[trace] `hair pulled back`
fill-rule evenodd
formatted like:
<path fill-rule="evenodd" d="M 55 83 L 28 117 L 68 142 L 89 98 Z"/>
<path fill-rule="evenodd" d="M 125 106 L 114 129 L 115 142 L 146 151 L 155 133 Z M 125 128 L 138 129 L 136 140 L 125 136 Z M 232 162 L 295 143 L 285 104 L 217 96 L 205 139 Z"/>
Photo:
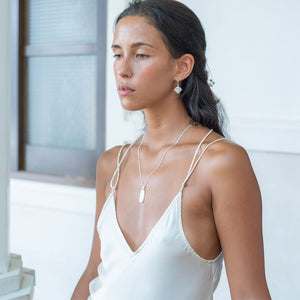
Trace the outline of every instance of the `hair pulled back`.
<path fill-rule="evenodd" d="M 180 95 L 186 110 L 195 125 L 200 124 L 206 127 L 211 128 L 216 132 L 224 136 L 222 128 L 225 116 L 225 112 L 223 107 L 212 91 L 208 83 L 208 74 L 206 68 L 206 58 L 205 54 L 206 48 L 206 42 L 205 33 L 200 21 L 194 12 L 182 3 L 172 0 L 134 0 L 129 5 L 116 19 L 115 26 L 123 17 L 130 16 L 142 16 L 147 18 L 154 27 L 160 32 L 165 43 L 172 57 L 176 59 L 187 53 L 193 56 L 195 61 L 193 69 L 190 75 L 182 81 L 182 91 Z"/>

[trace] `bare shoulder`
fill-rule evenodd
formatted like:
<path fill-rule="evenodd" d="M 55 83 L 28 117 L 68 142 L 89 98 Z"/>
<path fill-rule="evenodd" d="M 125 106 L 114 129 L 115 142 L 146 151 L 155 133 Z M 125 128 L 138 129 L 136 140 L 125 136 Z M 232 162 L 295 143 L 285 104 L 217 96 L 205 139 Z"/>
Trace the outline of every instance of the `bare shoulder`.
<path fill-rule="evenodd" d="M 249 164 L 250 162 L 248 154 L 246 150 L 240 145 L 235 142 L 229 138 L 225 138 L 221 135 L 214 131 L 206 136 L 201 148 L 200 153 L 206 151 L 201 159 L 202 168 L 205 168 L 205 172 L 214 172 L 219 171 L 225 168 L 236 168 L 244 164 Z M 194 142 L 195 144 L 199 143 L 208 132 L 209 128 L 204 129 L 203 126 L 199 128 L 195 128 L 193 134 Z"/>
<path fill-rule="evenodd" d="M 121 146 L 116 146 L 114 147 L 109 149 L 104 152 L 99 158 L 97 164 L 97 176 L 98 178 L 102 178 L 102 181 L 107 182 L 107 181 L 112 175 L 114 171 L 117 166 L 117 159 Z"/>
<path fill-rule="evenodd" d="M 121 147 L 122 146 L 118 145 L 105 151 L 99 158 L 97 164 L 101 167 L 110 167 L 117 164 L 117 157 Z"/>
<path fill-rule="evenodd" d="M 205 162 L 204 166 L 208 184 L 211 192 L 214 205 L 218 204 L 225 205 L 223 204 L 236 205 L 240 205 L 244 202 L 247 206 L 254 201 L 258 206 L 261 198 L 260 191 L 256 176 L 254 171 L 247 151 L 240 145 L 230 140 L 222 140 L 213 144 L 209 147 L 205 156 Z"/>
<path fill-rule="evenodd" d="M 204 157 L 206 167 L 206 171 L 213 176 L 219 173 L 225 173 L 229 171 L 233 171 L 238 172 L 248 169 L 252 169 L 251 163 L 247 151 L 240 145 L 228 139 L 217 141 L 221 136 L 217 135 L 215 137 L 211 137 L 207 143 L 208 144 L 216 140 L 216 142 L 212 144 L 207 148 L 206 153 Z"/>

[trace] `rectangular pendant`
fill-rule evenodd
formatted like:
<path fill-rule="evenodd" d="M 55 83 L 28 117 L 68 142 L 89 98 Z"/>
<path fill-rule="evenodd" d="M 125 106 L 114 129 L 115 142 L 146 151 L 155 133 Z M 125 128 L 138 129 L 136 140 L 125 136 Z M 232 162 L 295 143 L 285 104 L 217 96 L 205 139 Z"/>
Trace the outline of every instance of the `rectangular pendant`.
<path fill-rule="evenodd" d="M 140 191 L 139 198 L 139 203 L 143 203 L 144 202 L 145 192 L 144 188 L 143 187 Z"/>

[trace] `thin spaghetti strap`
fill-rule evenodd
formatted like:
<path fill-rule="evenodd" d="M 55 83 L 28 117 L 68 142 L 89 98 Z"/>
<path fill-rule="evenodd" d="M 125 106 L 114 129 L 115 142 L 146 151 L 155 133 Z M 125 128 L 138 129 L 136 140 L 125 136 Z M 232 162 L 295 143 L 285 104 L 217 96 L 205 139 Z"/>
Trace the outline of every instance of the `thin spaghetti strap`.
<path fill-rule="evenodd" d="M 184 188 L 185 184 L 193 172 L 201 158 L 209 146 L 221 140 L 226 140 L 226 138 L 220 138 L 213 141 L 208 144 L 201 153 L 197 160 L 195 162 L 195 159 L 196 155 L 199 150 L 201 145 L 205 139 L 205 137 L 200 143 L 197 148 L 191 164 L 187 175 L 183 182 L 181 186 L 181 191 Z M 209 132 L 210 133 L 212 130 Z M 208 134 L 207 135 L 208 137 Z"/>
<path fill-rule="evenodd" d="M 189 168 L 188 173 L 190 172 L 194 163 L 196 157 L 202 144 L 205 140 L 210 134 L 213 130 L 214 129 L 210 129 L 210 131 L 206 134 L 198 145 L 195 152 L 191 163 Z"/>
<path fill-rule="evenodd" d="M 114 172 L 110 182 L 110 186 L 113 191 L 116 187 L 118 183 L 120 174 L 120 167 L 129 150 L 140 137 L 140 136 L 135 140 L 134 140 L 126 150 L 121 159 L 120 161 L 120 158 L 122 151 L 127 144 L 123 144 L 120 149 L 118 153 L 117 160 L 117 166 Z M 113 179 L 114 181 L 115 176 L 117 176 L 115 183 L 114 185 L 113 183 Z"/>
<path fill-rule="evenodd" d="M 111 179 L 110 184 L 111 189 L 115 189 L 119 179 L 120 160 L 120 156 L 123 149 L 126 145 L 127 144 L 123 144 L 120 149 L 118 153 L 117 160 L 117 166 L 115 170 Z M 113 179 L 114 179 L 117 174 L 117 178 L 115 183 L 113 186 Z M 123 155 L 122 160 L 124 156 L 125 155 Z"/>

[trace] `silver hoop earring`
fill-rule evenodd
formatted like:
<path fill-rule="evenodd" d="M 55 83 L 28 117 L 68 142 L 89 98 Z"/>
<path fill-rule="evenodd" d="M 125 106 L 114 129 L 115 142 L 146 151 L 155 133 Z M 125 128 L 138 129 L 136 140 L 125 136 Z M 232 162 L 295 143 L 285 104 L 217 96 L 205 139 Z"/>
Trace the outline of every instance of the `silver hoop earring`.
<path fill-rule="evenodd" d="M 177 85 L 175 89 L 174 90 L 177 94 L 181 94 L 179 93 L 183 90 L 182 89 L 179 85 L 179 82 L 177 79 Z"/>

